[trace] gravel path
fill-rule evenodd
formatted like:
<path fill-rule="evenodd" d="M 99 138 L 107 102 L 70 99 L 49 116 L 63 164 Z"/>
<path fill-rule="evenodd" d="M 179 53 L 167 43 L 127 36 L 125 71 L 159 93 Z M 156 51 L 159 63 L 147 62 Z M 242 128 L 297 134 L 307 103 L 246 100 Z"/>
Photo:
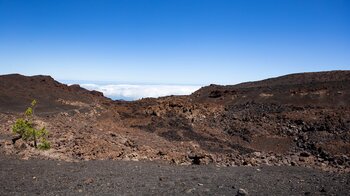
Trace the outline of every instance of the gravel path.
<path fill-rule="evenodd" d="M 21 160 L 0 155 L 0 195 L 117 195 L 182 195 L 186 194 L 203 195 L 235 195 L 240 188 L 244 189 L 251 195 L 349 195 L 350 185 L 350 178 L 348 174 L 333 174 L 305 168 L 295 167 L 229 167 L 201 166 L 176 166 L 160 164 L 153 162 L 98 161 L 93 161 L 74 163 L 44 160 Z"/>

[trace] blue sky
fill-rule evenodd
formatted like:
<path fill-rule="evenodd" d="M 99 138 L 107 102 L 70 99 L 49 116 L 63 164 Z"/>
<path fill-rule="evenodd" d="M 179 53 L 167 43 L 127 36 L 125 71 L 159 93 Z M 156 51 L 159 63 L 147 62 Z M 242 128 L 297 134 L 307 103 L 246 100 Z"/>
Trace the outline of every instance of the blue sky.
<path fill-rule="evenodd" d="M 230 84 L 266 78 L 290 73 L 329 70 L 350 70 L 350 1 L 344 0 L 263 0 L 110 0 L 22 0 L 0 0 L 0 74 L 17 73 L 28 75 L 42 74 L 50 75 L 59 80 L 106 81 L 124 83 L 180 84 L 195 84 L 206 85 L 211 83 Z"/>

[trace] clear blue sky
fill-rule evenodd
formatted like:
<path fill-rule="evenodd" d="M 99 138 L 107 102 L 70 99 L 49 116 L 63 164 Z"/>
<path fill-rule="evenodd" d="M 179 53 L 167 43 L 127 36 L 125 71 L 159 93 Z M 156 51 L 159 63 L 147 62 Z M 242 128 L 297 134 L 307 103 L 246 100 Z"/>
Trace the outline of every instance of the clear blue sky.
<path fill-rule="evenodd" d="M 186 84 L 207 84 L 212 83 L 231 84 L 297 72 L 350 69 L 350 1 L 346 0 L 254 0 L 112 0 L 0 0 L 0 74 L 19 73 L 28 75 L 39 74 L 52 75 L 57 80 L 117 81 Z"/>

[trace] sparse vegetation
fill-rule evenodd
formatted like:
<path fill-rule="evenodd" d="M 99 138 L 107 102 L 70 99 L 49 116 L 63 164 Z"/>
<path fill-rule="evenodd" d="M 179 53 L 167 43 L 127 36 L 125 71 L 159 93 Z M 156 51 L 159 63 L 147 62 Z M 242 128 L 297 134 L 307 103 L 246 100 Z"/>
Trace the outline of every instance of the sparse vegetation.
<path fill-rule="evenodd" d="M 13 144 L 14 143 L 19 139 L 23 139 L 25 141 L 32 141 L 35 148 L 38 148 L 42 150 L 46 150 L 50 148 L 50 143 L 47 139 L 48 134 L 49 134 L 45 127 L 44 127 L 37 129 L 37 125 L 35 123 L 34 118 L 34 114 L 35 108 L 37 104 L 36 100 L 33 100 L 30 107 L 28 107 L 24 114 L 24 118 L 18 118 L 12 128 L 13 133 L 17 135 L 16 136 L 13 140 Z"/>

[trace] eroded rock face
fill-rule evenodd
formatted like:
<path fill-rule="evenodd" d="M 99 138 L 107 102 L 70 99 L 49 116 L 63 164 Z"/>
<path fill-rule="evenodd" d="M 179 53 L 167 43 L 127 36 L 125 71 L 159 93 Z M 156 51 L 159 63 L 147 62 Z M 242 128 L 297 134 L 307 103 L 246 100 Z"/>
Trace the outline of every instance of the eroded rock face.
<path fill-rule="evenodd" d="M 0 130 L 1 150 L 9 154 L 18 154 L 24 157 L 37 156 L 50 159 L 75 160 L 109 159 L 124 160 L 156 160 L 179 164 L 214 164 L 230 166 L 241 165 L 253 166 L 262 165 L 295 165 L 315 167 L 335 171 L 349 171 L 350 143 L 350 71 L 326 72 L 291 75 L 262 81 L 231 86 L 212 85 L 201 89 L 189 96 L 172 96 L 155 99 L 144 99 L 132 102 L 113 101 L 104 97 L 101 93 L 88 91 L 78 86 L 66 86 L 55 81 L 50 77 L 42 76 L 28 77 L 17 75 L 0 76 Z M 36 121 L 47 127 L 51 134 L 49 138 L 52 143 L 52 150 L 45 152 L 34 151 L 27 143 L 11 145 L 11 125 L 26 108 L 31 99 L 37 99 L 39 108 L 36 113 Z"/>

